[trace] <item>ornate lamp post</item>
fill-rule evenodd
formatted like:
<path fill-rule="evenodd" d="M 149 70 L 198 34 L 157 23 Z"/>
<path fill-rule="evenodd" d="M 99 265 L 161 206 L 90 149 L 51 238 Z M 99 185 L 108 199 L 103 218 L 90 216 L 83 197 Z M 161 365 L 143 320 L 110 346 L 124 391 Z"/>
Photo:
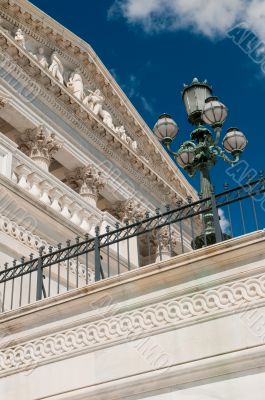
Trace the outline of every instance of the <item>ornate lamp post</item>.
<path fill-rule="evenodd" d="M 214 166 L 218 157 L 232 165 L 239 161 L 242 152 L 247 144 L 247 140 L 244 134 L 238 128 L 232 128 L 228 129 L 223 139 L 222 147 L 218 146 L 223 125 L 226 119 L 228 112 L 227 108 L 217 98 L 212 96 L 212 90 L 206 81 L 200 82 L 195 78 L 190 85 L 184 85 L 184 89 L 182 93 L 183 100 L 188 116 L 188 121 L 197 127 L 191 132 L 191 140 L 186 141 L 182 144 L 177 152 L 171 151 L 170 146 L 177 134 L 179 129 L 177 125 L 168 114 L 162 114 L 159 118 L 153 129 L 155 134 L 162 144 L 166 145 L 170 153 L 173 154 L 177 162 L 190 176 L 194 176 L 198 170 L 200 173 L 200 177 L 201 191 L 203 198 L 211 197 L 212 187 L 209 170 Z M 195 248 L 199 248 L 206 244 L 216 243 L 214 220 L 213 213 L 209 212 L 203 214 L 203 220 L 204 230 L 201 235 L 196 238 L 191 245 Z M 212 129 L 205 128 L 204 124 L 209 125 Z M 227 153 L 230 153 L 230 158 Z"/>

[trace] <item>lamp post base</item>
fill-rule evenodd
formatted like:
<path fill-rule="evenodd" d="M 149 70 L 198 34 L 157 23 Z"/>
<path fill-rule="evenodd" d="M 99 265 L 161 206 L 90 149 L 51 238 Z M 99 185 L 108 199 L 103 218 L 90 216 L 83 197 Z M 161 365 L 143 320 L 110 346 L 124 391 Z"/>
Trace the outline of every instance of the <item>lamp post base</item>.
<path fill-rule="evenodd" d="M 204 233 L 196 237 L 192 240 L 191 245 L 192 249 L 196 250 L 216 243 L 216 237 L 215 232 L 206 232 L 208 233 Z M 223 236 L 223 240 L 227 240 L 232 238 L 231 236 L 225 233 L 223 233 L 222 236 Z"/>

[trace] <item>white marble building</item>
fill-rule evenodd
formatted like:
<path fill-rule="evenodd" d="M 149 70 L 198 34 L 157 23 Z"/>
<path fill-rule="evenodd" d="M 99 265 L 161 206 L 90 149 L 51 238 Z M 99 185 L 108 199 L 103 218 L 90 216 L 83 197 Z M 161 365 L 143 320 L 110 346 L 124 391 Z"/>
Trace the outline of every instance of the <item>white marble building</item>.
<path fill-rule="evenodd" d="M 180 199 L 186 201 L 188 195 L 195 200 L 196 194 L 166 152 L 161 151 L 161 146 L 120 88 L 98 58 L 90 46 L 35 8 L 27 1 L 12 3 L 1 1 L 1 78 L 0 93 L 1 99 L 0 122 L 1 148 L 1 186 L 5 194 L 16 203 L 20 219 L 8 218 L 19 226 L 19 230 L 28 229 L 35 236 L 30 241 L 33 246 L 25 246 L 23 234 L 16 235 L 21 238 L 19 246 L 11 244 L 7 252 L 2 248 L 1 262 L 5 261 L 5 254 L 15 257 L 28 256 L 29 250 L 34 253 L 37 249 L 36 241 L 54 245 L 88 232 L 93 235 L 96 224 L 103 231 L 108 224 L 113 229 L 116 223 L 144 215 L 144 213 L 164 204 L 173 204 Z M 6 219 L 1 230 L 6 234 L 11 228 Z M 10 215 L 9 209 L 4 209 L 2 215 L 7 219 Z"/>
<path fill-rule="evenodd" d="M 133 270 L 128 272 L 125 263 L 121 266 L 123 274 L 94 283 L 92 262 L 88 285 L 83 276 L 80 288 L 39 301 L 29 301 L 30 305 L 16 297 L 13 312 L 6 306 L 0 316 L 0 395 L 4 400 L 70 399 L 239 400 L 260 400 L 264 398 L 264 356 L 264 231 L 192 252 L 190 245 L 190 235 L 187 229 L 184 238 L 185 254 L 179 255 L 177 239 L 172 259 L 164 252 L 162 262 L 157 262 L 157 249 L 153 247 L 152 254 L 147 257 L 142 243 L 140 258 L 134 251 L 137 242 L 131 241 Z M 132 222 L 161 206 L 191 199 L 196 200 L 196 193 L 170 158 L 90 46 L 25 0 L 0 0 L 0 267 L 14 258 L 36 256 L 41 246 L 47 251 L 77 237 L 94 236 L 97 225 L 103 233 L 108 225 L 112 229 L 126 220 Z"/>

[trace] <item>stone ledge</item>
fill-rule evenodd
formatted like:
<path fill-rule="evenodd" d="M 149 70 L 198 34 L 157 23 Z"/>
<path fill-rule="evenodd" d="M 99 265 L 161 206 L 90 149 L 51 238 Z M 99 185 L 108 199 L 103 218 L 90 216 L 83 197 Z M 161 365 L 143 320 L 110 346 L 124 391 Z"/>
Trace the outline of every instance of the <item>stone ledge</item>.
<path fill-rule="evenodd" d="M 232 315 L 254 307 L 264 306 L 265 297 L 264 284 L 265 279 L 264 252 L 264 232 L 260 231 L 187 254 L 182 255 L 161 263 L 139 269 L 54 298 L 44 300 L 16 311 L 3 314 L 0 319 L 4 331 L 8 336 L 4 339 L 0 359 L 3 374 L 15 372 L 30 366 L 33 360 L 40 365 L 111 346 L 131 340 L 137 340 L 142 337 L 155 335 L 170 331 Z M 197 269 L 204 277 L 193 275 Z M 110 301 L 106 306 L 106 295 Z"/>
<path fill-rule="evenodd" d="M 265 354 L 265 350 L 264 346 L 257 346 L 252 348 L 226 354 L 221 354 L 205 359 L 199 359 L 187 364 L 177 364 L 163 370 L 155 371 L 149 371 L 143 374 L 126 377 L 112 382 L 108 381 L 102 382 L 98 385 L 90 385 L 68 392 L 58 393 L 48 398 L 52 400 L 104 400 L 102 399 L 114 400 L 135 399 L 139 400 L 154 394 L 171 393 L 174 391 L 176 396 L 183 387 L 192 387 L 222 380 L 226 380 L 236 378 L 245 374 L 257 374 L 263 372 L 265 364 L 264 360 Z M 159 378 L 159 391 L 157 391 L 157 381 Z M 204 400 L 203 396 L 197 399 Z M 207 396 L 205 400 L 210 400 Z"/>
<path fill-rule="evenodd" d="M 86 287 L 80 289 L 76 289 L 63 294 L 46 299 L 40 301 L 6 313 L 0 314 L 0 322 L 4 323 L 19 318 L 55 307 L 59 307 L 65 303 L 80 301 L 79 308 L 82 302 L 86 302 L 88 296 L 96 295 L 111 290 L 117 289 L 117 295 L 114 297 L 124 300 L 124 285 L 139 285 L 139 280 L 148 284 L 146 288 L 143 283 L 139 290 L 132 290 L 133 297 L 148 295 L 150 293 L 159 293 L 155 298 L 161 300 L 171 297 L 176 294 L 175 286 L 178 285 L 180 295 L 184 294 L 189 292 L 189 287 L 194 288 L 198 288 L 197 284 L 192 285 L 193 280 L 201 278 L 199 276 L 195 277 L 193 273 L 202 274 L 207 270 L 208 276 L 200 282 L 202 289 L 209 287 L 209 277 L 212 276 L 214 284 L 225 283 L 234 279 L 242 278 L 246 278 L 252 275 L 254 271 L 244 267 L 244 263 L 247 257 L 251 259 L 255 254 L 261 259 L 265 258 L 265 230 L 261 230 L 204 248 L 179 255 L 168 260 L 145 266 L 95 283 Z M 219 256 L 223 257 L 222 263 L 226 265 L 217 271 L 216 265 Z M 255 273 L 262 273 L 265 269 L 265 260 L 263 265 L 259 265 L 259 268 L 255 269 Z M 164 289 L 158 284 L 157 286 L 157 280 L 163 281 L 166 293 L 161 293 Z M 243 265 L 243 267 L 235 273 L 235 264 Z M 250 252 L 249 247 L 253 247 Z M 197 263 L 197 269 L 194 267 Z M 169 275 L 169 279 L 165 278 Z"/>

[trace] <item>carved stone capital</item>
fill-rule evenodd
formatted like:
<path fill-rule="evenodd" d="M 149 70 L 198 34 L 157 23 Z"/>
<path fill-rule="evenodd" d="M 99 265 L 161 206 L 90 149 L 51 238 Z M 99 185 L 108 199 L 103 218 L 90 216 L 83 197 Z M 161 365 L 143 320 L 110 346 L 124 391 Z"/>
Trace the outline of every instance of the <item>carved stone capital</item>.
<path fill-rule="evenodd" d="M 170 232 L 170 230 L 168 226 L 164 226 L 160 231 L 160 236 L 161 246 L 162 250 L 170 251 L 171 247 L 173 249 L 177 244 L 177 236 L 176 232 Z"/>
<path fill-rule="evenodd" d="M 135 222 L 136 220 L 143 219 L 145 215 L 145 209 L 136 201 L 132 199 L 122 202 L 118 202 L 115 204 L 115 208 L 111 211 L 117 218 L 123 222 L 127 221 L 131 223 Z"/>
<path fill-rule="evenodd" d="M 0 109 L 4 108 L 8 103 L 8 100 L 5 98 L 1 96 L 0 97 Z"/>
<path fill-rule="evenodd" d="M 173 255 L 177 253 L 176 249 L 178 246 L 179 241 L 178 237 L 177 232 L 173 231 L 169 226 L 165 226 L 160 229 L 156 230 L 153 235 L 153 239 L 152 241 L 154 245 L 156 248 L 156 259 L 157 263 L 159 261 L 166 260 L 172 257 Z"/>
<path fill-rule="evenodd" d="M 96 206 L 99 194 L 99 191 L 103 188 L 105 184 L 105 180 L 101 172 L 97 168 L 90 164 L 86 166 L 78 168 L 74 171 L 67 177 L 67 181 L 73 188 L 77 189 L 80 195 L 92 205 Z"/>
<path fill-rule="evenodd" d="M 19 140 L 19 148 L 33 160 L 40 167 L 46 171 L 48 171 L 52 159 L 56 152 L 63 147 L 63 143 L 55 138 L 55 134 L 47 132 L 45 127 L 42 125 L 34 129 L 29 129 L 24 132 L 21 136 Z"/>

